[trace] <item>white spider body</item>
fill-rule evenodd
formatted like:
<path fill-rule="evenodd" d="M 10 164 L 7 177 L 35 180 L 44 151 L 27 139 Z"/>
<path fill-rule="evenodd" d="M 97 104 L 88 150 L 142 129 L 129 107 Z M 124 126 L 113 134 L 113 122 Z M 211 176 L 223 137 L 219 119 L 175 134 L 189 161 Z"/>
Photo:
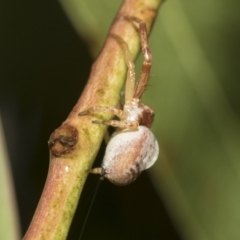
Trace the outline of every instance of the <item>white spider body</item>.
<path fill-rule="evenodd" d="M 133 131 L 122 131 L 113 136 L 109 142 L 107 146 L 101 169 L 102 173 L 108 180 L 117 185 L 125 185 L 129 184 L 135 180 L 143 170 L 150 168 L 154 164 L 158 157 L 159 153 L 159 148 L 158 143 L 151 131 L 147 127 L 143 126 L 139 126 L 137 130 Z"/>
<path fill-rule="evenodd" d="M 138 103 L 135 98 L 134 100 L 136 101 L 134 101 L 130 104 L 124 106 L 123 113 L 126 115 L 122 117 L 123 119 L 121 120 L 131 121 L 129 122 L 133 121 L 137 121 L 138 120 L 138 116 L 142 114 L 143 110 L 143 109 L 138 106 Z"/>

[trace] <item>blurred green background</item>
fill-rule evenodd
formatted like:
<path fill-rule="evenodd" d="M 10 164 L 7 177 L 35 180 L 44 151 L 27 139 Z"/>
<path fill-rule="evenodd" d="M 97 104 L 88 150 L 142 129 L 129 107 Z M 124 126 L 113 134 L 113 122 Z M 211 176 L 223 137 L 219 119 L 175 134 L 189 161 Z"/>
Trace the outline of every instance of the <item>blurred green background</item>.
<path fill-rule="evenodd" d="M 83 239 L 175 239 L 203 240 L 240 239 L 240 187 L 240 126 L 239 121 L 240 107 L 239 84 L 238 77 L 240 72 L 239 63 L 240 50 L 239 15 L 240 1 L 222 0 L 185 1 L 168 0 L 163 4 L 150 37 L 150 45 L 153 56 L 153 64 L 152 73 L 148 88 L 142 100 L 155 110 L 156 116 L 152 130 L 158 139 L 161 147 L 160 157 L 156 165 L 140 177 L 134 184 L 122 188 L 112 185 L 106 181 L 101 186 L 87 225 Z M 47 141 L 51 132 L 65 119 L 77 100 L 89 74 L 92 61 L 96 56 L 102 45 L 112 20 L 119 6 L 122 1 L 62 0 L 59 2 L 21 2 L 1 3 L 1 63 L 0 82 L 1 112 L 14 178 L 22 231 L 26 230 L 42 190 L 47 172 L 48 162 Z M 77 239 L 88 203 L 96 181 L 96 176 L 90 176 L 80 204 L 80 209 L 73 224 L 69 239 Z M 104 149 L 103 145 L 97 161 L 101 162 Z M 140 55 L 137 65 L 141 66 L 142 58 Z"/>

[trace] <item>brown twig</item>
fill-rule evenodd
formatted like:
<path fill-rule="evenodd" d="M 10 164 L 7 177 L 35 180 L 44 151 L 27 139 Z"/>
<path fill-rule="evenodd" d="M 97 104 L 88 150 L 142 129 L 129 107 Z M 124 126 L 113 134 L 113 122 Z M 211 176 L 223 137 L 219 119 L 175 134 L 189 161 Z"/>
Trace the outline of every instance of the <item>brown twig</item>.
<path fill-rule="evenodd" d="M 126 65 L 123 53 L 121 48 L 114 38 L 108 37 L 102 50 L 99 56 L 93 65 L 91 73 L 87 84 L 80 98 L 64 123 L 52 133 L 49 140 L 50 156 L 50 164 L 47 178 L 41 198 L 29 228 L 24 238 L 26 240 L 51 239 L 65 239 L 67 235 L 83 186 L 90 170 L 104 135 L 106 127 L 101 125 L 92 124 L 92 116 L 83 116 L 79 117 L 78 113 L 93 106 L 117 106 L 120 94 L 126 75 Z M 163 1 L 161 0 L 125 0 L 122 5 L 112 25 L 110 32 L 120 36 L 127 42 L 133 59 L 136 57 L 139 51 L 139 36 L 135 25 L 131 22 L 123 18 L 123 16 L 134 16 L 146 22 L 148 30 L 150 30 L 156 16 L 158 9 Z M 103 114 L 98 116 L 104 120 L 108 120 L 112 117 L 108 114 Z"/>

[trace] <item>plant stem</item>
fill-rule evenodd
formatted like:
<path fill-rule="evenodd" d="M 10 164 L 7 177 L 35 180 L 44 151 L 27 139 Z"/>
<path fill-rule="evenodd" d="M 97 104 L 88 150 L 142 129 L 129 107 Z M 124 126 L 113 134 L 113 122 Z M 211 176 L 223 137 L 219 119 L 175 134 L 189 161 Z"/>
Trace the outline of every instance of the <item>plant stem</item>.
<path fill-rule="evenodd" d="M 105 132 L 106 126 L 92 124 L 92 116 L 83 116 L 79 117 L 78 113 L 93 106 L 118 106 L 119 100 L 120 92 L 124 84 L 127 69 L 123 53 L 121 48 L 114 38 L 108 37 L 102 50 L 92 67 L 92 70 L 87 84 L 80 98 L 64 123 L 51 134 L 49 142 L 50 154 L 50 163 L 48 175 L 42 195 L 31 223 L 24 238 L 26 240 L 32 240 L 45 239 L 49 240 L 58 239 L 65 239 L 67 235 L 81 192 L 90 169 L 96 156 Z M 159 7 L 163 1 L 161 0 L 125 0 L 119 10 L 110 30 L 110 32 L 120 36 L 127 42 L 133 59 L 135 59 L 139 51 L 139 36 L 134 24 L 124 19 L 122 16 L 134 16 L 141 19 L 146 22 L 148 30 L 150 31 Z M 112 117 L 108 114 L 98 115 L 104 120 L 108 120 Z"/>

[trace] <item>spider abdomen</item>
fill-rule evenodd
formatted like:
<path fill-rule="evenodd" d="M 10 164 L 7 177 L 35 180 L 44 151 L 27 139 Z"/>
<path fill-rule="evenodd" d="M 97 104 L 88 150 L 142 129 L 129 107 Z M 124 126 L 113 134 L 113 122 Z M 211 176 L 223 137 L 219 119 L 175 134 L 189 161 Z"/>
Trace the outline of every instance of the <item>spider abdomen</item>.
<path fill-rule="evenodd" d="M 139 126 L 137 130 L 133 131 L 122 131 L 118 133 L 112 137 L 107 146 L 105 154 L 102 165 L 102 175 L 113 183 L 117 185 L 125 185 L 129 184 L 135 180 L 143 170 L 150 168 L 154 164 L 158 157 L 159 153 L 159 148 L 158 143 L 151 131 L 147 127 L 143 126 Z"/>

